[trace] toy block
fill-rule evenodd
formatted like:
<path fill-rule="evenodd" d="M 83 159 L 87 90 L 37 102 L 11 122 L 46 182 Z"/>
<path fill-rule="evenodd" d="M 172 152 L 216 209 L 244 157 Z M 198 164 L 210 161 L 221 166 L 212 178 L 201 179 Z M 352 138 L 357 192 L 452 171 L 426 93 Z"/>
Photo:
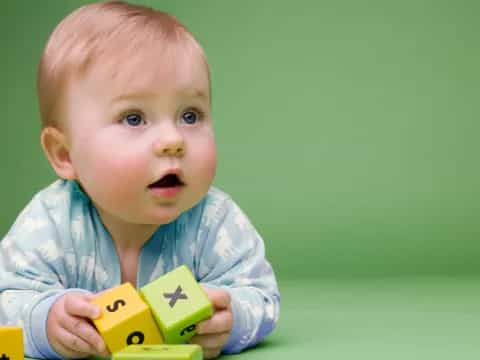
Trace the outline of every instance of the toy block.
<path fill-rule="evenodd" d="M 140 289 L 140 295 L 149 305 L 167 344 L 178 344 L 183 343 L 195 335 L 196 323 L 213 316 L 213 307 L 205 292 L 197 282 L 189 269 L 185 266 L 181 266 L 146 285 Z"/>
<path fill-rule="evenodd" d="M 18 327 L 10 326 L 2 326 L 0 329 L 0 360 L 24 360 L 23 336 L 22 328 Z"/>
<path fill-rule="evenodd" d="M 203 353 L 201 348 L 199 345 L 189 344 L 183 345 L 131 345 L 112 355 L 112 360 L 203 360 Z"/>
<path fill-rule="evenodd" d="M 96 297 L 92 302 L 100 306 L 103 315 L 92 321 L 103 338 L 110 352 L 113 353 L 129 345 L 138 344 L 163 344 L 163 339 L 150 310 L 148 306 L 141 298 L 133 286 L 129 283 L 125 283 L 121 285 L 110 289 Z"/>

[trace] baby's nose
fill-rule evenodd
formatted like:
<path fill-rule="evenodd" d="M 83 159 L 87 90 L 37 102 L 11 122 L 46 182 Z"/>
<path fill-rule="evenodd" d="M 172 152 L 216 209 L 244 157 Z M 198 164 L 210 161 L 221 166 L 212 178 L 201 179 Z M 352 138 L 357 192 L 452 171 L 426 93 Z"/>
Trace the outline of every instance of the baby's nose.
<path fill-rule="evenodd" d="M 178 145 L 173 145 L 164 147 L 161 151 L 161 155 L 170 156 L 183 156 L 184 154 L 184 149 L 183 144 L 176 144 Z"/>
<path fill-rule="evenodd" d="M 183 156 L 185 152 L 185 145 L 183 137 L 181 133 L 176 129 L 170 129 L 167 131 L 162 131 L 162 135 L 160 136 L 154 141 L 153 146 L 154 153 L 159 156 Z"/>

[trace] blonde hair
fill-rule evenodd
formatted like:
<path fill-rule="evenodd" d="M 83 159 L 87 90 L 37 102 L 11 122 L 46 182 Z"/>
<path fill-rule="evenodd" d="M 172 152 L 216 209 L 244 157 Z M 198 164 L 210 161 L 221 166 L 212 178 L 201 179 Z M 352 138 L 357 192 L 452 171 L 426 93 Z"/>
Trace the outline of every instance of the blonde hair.
<path fill-rule="evenodd" d="M 74 11 L 62 20 L 52 32 L 42 53 L 38 69 L 37 90 L 42 127 L 55 126 L 62 126 L 58 115 L 64 94 L 67 90 L 68 83 L 72 76 L 85 74 L 91 66 L 100 62 L 115 66 L 129 61 L 130 55 L 138 53 L 153 46 L 161 45 L 162 49 L 166 49 L 172 46 L 200 54 L 209 75 L 208 64 L 203 50 L 190 32 L 173 16 L 164 12 L 140 5 L 134 5 L 119 1 L 108 1 L 83 6 Z"/>

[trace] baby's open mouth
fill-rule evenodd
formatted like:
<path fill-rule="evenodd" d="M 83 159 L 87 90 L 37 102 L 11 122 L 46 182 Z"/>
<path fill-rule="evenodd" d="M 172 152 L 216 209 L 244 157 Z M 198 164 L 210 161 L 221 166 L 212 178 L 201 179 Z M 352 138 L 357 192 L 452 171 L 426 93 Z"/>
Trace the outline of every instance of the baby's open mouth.
<path fill-rule="evenodd" d="M 153 183 L 148 186 L 150 188 L 167 188 L 172 187 L 183 186 L 184 184 L 179 177 L 175 174 L 167 174 L 157 181 Z"/>

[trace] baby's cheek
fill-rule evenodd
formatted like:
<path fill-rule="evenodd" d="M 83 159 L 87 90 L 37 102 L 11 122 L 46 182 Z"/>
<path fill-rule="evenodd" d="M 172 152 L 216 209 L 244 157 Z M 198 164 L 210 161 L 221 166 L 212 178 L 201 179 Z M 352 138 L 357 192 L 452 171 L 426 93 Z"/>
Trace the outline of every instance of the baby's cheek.
<path fill-rule="evenodd" d="M 149 165 L 148 161 L 145 161 L 145 157 L 132 155 L 133 156 L 119 156 L 111 160 L 109 168 L 112 177 L 114 178 L 118 177 L 126 179 L 128 181 L 137 179 L 137 180 L 148 180 L 140 178 L 147 175 L 149 169 Z"/>
<path fill-rule="evenodd" d="M 215 177 L 216 169 L 216 158 L 215 154 L 213 154 L 209 157 L 208 157 L 204 164 L 204 169 L 203 169 L 206 175 L 207 176 L 212 179 Z"/>
<path fill-rule="evenodd" d="M 127 156 L 110 156 L 106 157 L 98 158 L 94 167 L 94 176 L 98 182 L 96 186 L 101 186 L 106 193 L 115 198 L 119 199 L 126 197 L 128 198 L 130 193 L 135 189 L 137 185 L 143 182 L 148 182 L 146 174 L 146 167 L 141 157 Z"/>
<path fill-rule="evenodd" d="M 204 148 L 202 161 L 199 161 L 198 164 L 201 168 L 203 173 L 208 177 L 212 178 L 215 176 L 216 170 L 217 161 L 216 154 L 216 149 L 213 140 L 207 143 Z"/>

